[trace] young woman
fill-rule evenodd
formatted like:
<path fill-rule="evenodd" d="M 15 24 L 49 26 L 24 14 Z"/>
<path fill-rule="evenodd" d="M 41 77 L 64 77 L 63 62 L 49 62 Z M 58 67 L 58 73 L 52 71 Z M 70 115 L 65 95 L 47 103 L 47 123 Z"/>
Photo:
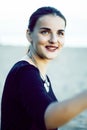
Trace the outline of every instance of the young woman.
<path fill-rule="evenodd" d="M 29 25 L 27 30 L 26 33 L 27 38 L 30 44 L 30 46 L 27 54 L 19 61 L 13 66 L 8 75 L 5 84 L 2 97 L 1 110 L 1 130 L 52 130 L 50 129 L 55 130 L 59 127 L 63 125 L 81 112 L 86 109 L 87 109 L 87 91 L 83 92 L 84 93 L 79 94 L 73 98 L 60 102 L 58 102 L 52 90 L 51 83 L 46 73 L 47 69 L 48 63 L 55 58 L 64 44 L 65 30 L 66 24 L 66 20 L 62 13 L 56 9 L 52 7 L 42 7 L 38 9 L 31 15 L 29 22 Z"/>

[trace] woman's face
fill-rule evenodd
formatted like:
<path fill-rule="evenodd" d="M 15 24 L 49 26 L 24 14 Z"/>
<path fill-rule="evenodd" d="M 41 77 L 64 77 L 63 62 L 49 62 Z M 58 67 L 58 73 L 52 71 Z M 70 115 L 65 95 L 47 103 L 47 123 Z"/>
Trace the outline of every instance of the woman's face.
<path fill-rule="evenodd" d="M 33 53 L 41 58 L 50 60 L 55 58 L 57 55 L 60 49 L 61 49 L 64 44 L 65 28 L 65 22 L 61 17 L 54 15 L 46 15 L 42 17 L 38 19 L 38 20 L 34 28 L 33 32 L 31 32 L 31 36 L 30 34 L 32 41 L 32 49 Z"/>

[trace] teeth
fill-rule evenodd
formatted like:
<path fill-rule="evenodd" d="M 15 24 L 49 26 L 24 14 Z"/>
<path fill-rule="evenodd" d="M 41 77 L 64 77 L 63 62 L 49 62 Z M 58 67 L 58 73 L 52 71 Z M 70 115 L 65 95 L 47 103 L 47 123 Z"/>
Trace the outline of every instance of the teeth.
<path fill-rule="evenodd" d="M 55 50 L 57 48 L 47 48 L 51 50 Z"/>
<path fill-rule="evenodd" d="M 49 46 L 45 48 L 52 49 L 56 49 L 58 48 L 53 46 Z"/>
<path fill-rule="evenodd" d="M 51 46 L 47 46 L 46 48 L 52 51 L 56 50 L 57 48 L 58 47 Z"/>

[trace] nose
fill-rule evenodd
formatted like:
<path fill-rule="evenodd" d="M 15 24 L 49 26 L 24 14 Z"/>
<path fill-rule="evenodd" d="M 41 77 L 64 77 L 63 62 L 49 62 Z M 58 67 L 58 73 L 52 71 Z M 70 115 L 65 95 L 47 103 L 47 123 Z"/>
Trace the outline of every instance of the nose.
<path fill-rule="evenodd" d="M 51 34 L 49 41 L 49 42 L 53 44 L 58 42 L 58 36 L 54 34 Z"/>

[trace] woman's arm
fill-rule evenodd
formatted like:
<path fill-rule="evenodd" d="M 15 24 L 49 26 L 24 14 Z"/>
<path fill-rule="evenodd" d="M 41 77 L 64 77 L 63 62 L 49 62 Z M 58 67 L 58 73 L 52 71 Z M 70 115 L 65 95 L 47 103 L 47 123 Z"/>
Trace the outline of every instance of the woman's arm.
<path fill-rule="evenodd" d="M 46 127 L 47 129 L 51 129 L 59 127 L 63 125 L 69 121 L 77 115 L 81 113 L 83 111 L 87 109 L 87 91 L 86 91 L 82 93 L 81 93 L 74 97 L 70 99 L 60 102 L 61 103 L 56 102 L 49 105 L 45 112 L 45 121 Z"/>

